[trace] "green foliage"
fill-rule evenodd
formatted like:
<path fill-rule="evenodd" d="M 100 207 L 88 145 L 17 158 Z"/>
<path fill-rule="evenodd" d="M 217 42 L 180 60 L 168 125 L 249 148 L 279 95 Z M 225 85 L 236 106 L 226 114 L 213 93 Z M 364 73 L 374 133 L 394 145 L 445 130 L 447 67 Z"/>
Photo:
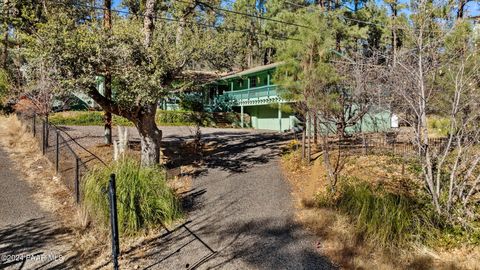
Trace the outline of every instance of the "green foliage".
<path fill-rule="evenodd" d="M 63 88 L 73 91 L 80 89 L 88 91 L 96 86 L 95 76 L 104 76 L 107 64 L 112 75 L 115 92 L 114 102 L 125 108 L 135 105 L 149 104 L 160 99 L 176 88 L 179 88 L 196 83 L 195 79 L 183 78 L 183 69 L 192 69 L 200 64 L 204 67 L 226 66 L 225 60 L 229 58 L 222 55 L 229 52 L 218 39 L 225 34 L 215 32 L 212 28 L 198 27 L 194 24 L 181 25 L 173 20 L 168 22 L 155 20 L 155 27 L 149 47 L 144 44 L 143 17 L 132 16 L 127 18 L 122 16 L 114 16 L 112 32 L 104 31 L 101 20 L 93 20 L 77 17 L 75 12 L 50 12 L 46 22 L 37 25 L 36 38 L 30 38 L 29 59 L 44 58 L 46 66 L 55 66 L 55 76 L 62 84 Z M 172 5 L 157 9 L 156 16 L 163 17 L 178 16 L 183 13 L 186 5 Z M 181 18 L 189 20 L 204 20 L 207 15 L 193 10 L 186 15 L 196 18 Z"/>
<path fill-rule="evenodd" d="M 159 111 L 156 118 L 158 124 L 177 125 L 192 125 L 193 123 L 191 120 L 191 112 L 183 111 Z"/>
<path fill-rule="evenodd" d="M 214 104 L 210 109 L 213 112 L 231 112 L 233 111 L 233 107 L 235 103 L 235 100 L 229 96 L 227 95 L 221 95 L 216 97 Z"/>
<path fill-rule="evenodd" d="M 99 224 L 104 226 L 108 226 L 109 216 L 109 204 L 107 192 L 110 174 L 115 172 L 116 178 L 119 229 L 122 234 L 132 235 L 147 229 L 160 227 L 162 223 L 167 225 L 182 217 L 180 204 L 178 199 L 175 194 L 166 182 L 164 169 L 157 167 L 141 167 L 138 161 L 130 157 L 125 157 L 107 167 L 97 167 L 87 173 L 83 180 L 83 198 L 84 206 L 92 219 Z"/>
<path fill-rule="evenodd" d="M 449 132 L 451 122 L 449 118 L 441 117 L 429 117 L 427 120 L 427 125 L 430 134 L 436 137 L 447 137 Z"/>
<path fill-rule="evenodd" d="M 6 98 L 9 92 L 10 82 L 9 80 L 7 71 L 3 69 L 0 69 L 0 104 L 3 103 L 5 97 Z"/>
<path fill-rule="evenodd" d="M 193 113 L 189 111 L 168 111 L 158 110 L 156 116 L 157 125 L 164 126 L 179 126 L 200 124 L 200 126 L 213 127 L 217 126 L 216 118 L 215 118 L 214 113 Z M 89 126 L 104 126 L 103 112 L 99 111 L 69 111 L 65 112 L 53 113 L 49 118 L 50 122 L 56 125 Z M 125 126 L 133 126 L 133 123 L 125 118 L 113 114 L 112 124 L 116 125 Z M 230 124 L 234 125 L 239 122 L 240 117 L 239 114 L 231 112 L 232 113 L 226 113 L 224 119 Z"/>
<path fill-rule="evenodd" d="M 316 199 L 318 207 L 333 207 L 348 215 L 354 222 L 359 234 L 364 236 L 366 240 L 385 247 L 394 246 L 401 246 L 413 241 L 426 242 L 437 236 L 439 232 L 439 228 L 443 226 L 438 220 L 433 210 L 424 202 L 419 198 L 408 197 L 407 195 L 390 193 L 381 187 L 373 188 L 367 183 L 359 182 L 355 179 L 349 179 L 353 181 L 344 181 L 339 187 L 338 196 L 334 197 L 329 194 L 319 194 Z"/>
<path fill-rule="evenodd" d="M 91 126 L 89 125 L 98 126 L 104 126 L 103 112 L 97 111 L 91 111 L 87 112 L 81 111 L 73 111 L 71 112 L 67 112 L 55 113 L 51 115 L 49 119 L 51 123 L 58 125 L 64 125 Z M 175 125 L 191 125 L 192 123 L 189 112 L 179 111 L 158 111 L 157 113 L 156 120 L 157 124 L 166 126 Z M 133 123 L 127 119 L 116 115 L 113 115 L 112 123 L 115 125 L 128 126 L 133 126 Z"/>
<path fill-rule="evenodd" d="M 58 125 L 62 125 L 85 126 L 93 125 L 104 126 L 104 113 L 100 111 L 72 111 L 70 112 L 63 112 L 51 114 L 49 121 L 53 124 Z M 115 125 L 128 126 L 133 126 L 133 123 L 125 118 L 119 116 L 113 115 L 112 123 Z"/>
<path fill-rule="evenodd" d="M 203 101 L 203 97 L 201 93 L 185 93 L 187 94 L 182 94 L 180 97 L 180 108 L 187 111 L 200 112 L 204 111 Z"/>

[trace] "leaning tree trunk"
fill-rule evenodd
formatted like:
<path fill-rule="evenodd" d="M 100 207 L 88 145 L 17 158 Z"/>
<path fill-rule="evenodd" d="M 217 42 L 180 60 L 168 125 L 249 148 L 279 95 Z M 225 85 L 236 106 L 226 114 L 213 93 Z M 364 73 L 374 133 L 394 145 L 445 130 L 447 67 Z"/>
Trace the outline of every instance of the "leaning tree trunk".
<path fill-rule="evenodd" d="M 158 164 L 160 161 L 160 144 L 162 137 L 162 131 L 158 129 L 155 120 L 156 109 L 156 105 L 148 105 L 150 106 L 145 106 L 139 114 L 135 125 L 139 133 L 141 141 L 141 166 L 152 166 Z"/>

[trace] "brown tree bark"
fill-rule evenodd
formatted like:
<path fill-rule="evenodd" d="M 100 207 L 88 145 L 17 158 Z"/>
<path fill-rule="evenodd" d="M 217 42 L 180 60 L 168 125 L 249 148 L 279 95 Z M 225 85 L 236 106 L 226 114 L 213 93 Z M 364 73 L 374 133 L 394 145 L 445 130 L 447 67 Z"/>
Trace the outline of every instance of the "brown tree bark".
<path fill-rule="evenodd" d="M 134 122 L 139 132 L 141 139 L 141 162 L 142 166 L 152 166 L 159 163 L 160 159 L 160 144 L 162 137 L 162 133 L 158 128 L 155 121 L 155 117 L 157 108 L 157 99 L 156 101 L 143 105 L 138 112 L 139 112 L 135 117 Z M 150 47 L 155 26 L 154 27 L 155 10 L 156 0 L 147 0 L 145 4 L 144 23 L 144 47 Z"/>
<path fill-rule="evenodd" d="M 156 102 L 148 105 L 144 105 L 139 113 L 136 117 L 135 125 L 139 133 L 141 140 L 141 164 L 144 166 L 151 166 L 160 163 L 160 144 L 162 137 L 162 131 L 158 129 L 155 120 L 156 111 L 157 107 Z"/>
<path fill-rule="evenodd" d="M 4 32 L 3 41 L 3 47 L 1 64 L 3 69 L 7 69 L 8 57 L 8 42 L 9 32 L 8 34 L 9 28 L 9 7 L 10 3 L 9 0 L 4 0 L 3 7 Z"/>
<path fill-rule="evenodd" d="M 104 140 L 105 144 L 112 144 L 112 116 L 111 112 L 105 111 L 104 114 Z M 111 11 L 112 4 L 111 0 L 104 0 L 104 22 L 103 20 L 104 27 L 108 32 L 111 31 L 112 26 L 112 22 Z M 112 91 L 111 85 L 112 77 L 108 65 L 106 65 L 106 69 L 104 81 L 104 94 L 106 98 L 111 99 Z"/>
<path fill-rule="evenodd" d="M 144 44 L 145 48 L 150 46 L 155 26 L 154 27 L 155 8 L 156 0 L 146 0 L 145 6 L 144 19 Z"/>
<path fill-rule="evenodd" d="M 390 5 L 392 13 L 391 17 L 394 24 L 392 28 L 392 39 L 393 59 L 393 66 L 395 67 L 397 60 L 396 61 L 397 53 L 397 35 L 396 24 L 396 20 L 398 13 L 398 5 L 397 1 L 395 1 L 390 4 Z"/>
<path fill-rule="evenodd" d="M 119 107 L 112 99 L 100 94 L 94 86 L 89 89 L 88 95 L 107 112 L 122 116 L 128 119 L 134 123 L 139 133 L 141 141 L 141 166 L 152 166 L 158 164 L 160 160 L 160 144 L 162 137 L 162 133 L 158 128 L 155 121 L 155 117 L 157 108 L 157 101 L 155 100 L 151 102 L 138 105 L 133 105 L 128 108 Z M 156 0 L 147 0 L 145 5 L 144 22 L 144 26 L 143 30 L 144 34 L 144 46 L 149 47 L 152 41 L 154 27 L 155 7 Z"/>
<path fill-rule="evenodd" d="M 464 16 L 464 10 L 465 6 L 468 1 L 469 0 L 459 0 L 457 14 L 457 19 L 462 19 Z"/>

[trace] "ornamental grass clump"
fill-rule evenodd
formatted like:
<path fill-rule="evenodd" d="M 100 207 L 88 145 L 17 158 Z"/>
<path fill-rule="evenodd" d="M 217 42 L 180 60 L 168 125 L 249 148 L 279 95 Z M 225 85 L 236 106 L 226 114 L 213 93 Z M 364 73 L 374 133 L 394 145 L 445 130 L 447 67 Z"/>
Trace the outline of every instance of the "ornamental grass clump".
<path fill-rule="evenodd" d="M 133 235 L 142 231 L 170 224 L 182 216 L 179 200 L 174 192 L 168 185 L 165 178 L 165 173 L 163 169 L 159 167 L 140 167 L 140 162 L 131 157 L 127 156 L 114 162 L 109 167 L 98 167 L 89 172 L 83 179 L 83 192 L 84 206 L 93 222 L 102 226 L 108 226 L 109 218 L 109 209 L 108 192 L 109 178 L 111 173 L 116 173 L 116 184 L 119 230 L 122 234 Z"/>
<path fill-rule="evenodd" d="M 436 218 L 433 210 L 428 207 L 417 198 L 412 198 L 402 194 L 396 194 L 389 192 L 381 187 L 373 187 L 365 182 L 351 182 L 343 183 L 339 188 L 338 193 L 332 200 L 332 196 L 317 195 L 316 202 L 319 207 L 335 208 L 348 215 L 355 225 L 358 234 L 368 241 L 384 247 L 403 246 L 409 243 L 417 242 L 422 243 L 428 242 L 437 236 L 441 226 Z"/>

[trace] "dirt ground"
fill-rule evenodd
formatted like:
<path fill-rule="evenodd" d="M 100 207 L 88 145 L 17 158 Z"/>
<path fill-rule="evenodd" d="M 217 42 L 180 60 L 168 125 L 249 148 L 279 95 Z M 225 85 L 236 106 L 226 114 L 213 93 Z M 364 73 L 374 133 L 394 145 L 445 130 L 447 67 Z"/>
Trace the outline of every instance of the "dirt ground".
<path fill-rule="evenodd" d="M 321 156 L 317 156 L 316 160 L 310 166 L 304 165 L 298 156 L 290 155 L 282 159 L 282 168 L 292 187 L 297 209 L 296 218 L 319 237 L 318 248 L 338 265 L 346 269 L 480 269 L 480 248 L 469 246 L 447 250 L 439 249 L 435 250 L 424 246 L 413 246 L 407 250 L 380 250 L 376 247 L 368 244 L 359 239 L 351 222 L 348 217 L 331 209 L 313 207 L 313 199 L 317 193 L 325 190 L 328 186 Z M 407 182 L 413 185 L 421 184 L 404 179 L 414 179 L 414 175 L 406 169 L 403 163 L 388 156 L 370 155 L 353 157 L 345 166 L 343 174 L 352 176 L 369 181 L 373 184 L 380 183 L 387 188 L 397 190 Z"/>
<path fill-rule="evenodd" d="M 15 172 L 16 178 L 2 177 L 1 182 L 16 181 L 8 184 L 8 189 L 3 190 L 5 196 L 15 196 L 16 202 L 9 206 L 9 210 L 16 213 L 15 218 L 10 220 L 9 224 L 2 226 L 0 241 L 0 254 L 7 255 L 13 253 L 17 255 L 46 254 L 54 253 L 61 255 L 63 259 L 47 262 L 43 261 L 25 260 L 22 265 L 25 269 L 33 269 L 38 267 L 63 268 L 77 269 L 82 258 L 83 251 L 76 243 L 80 232 L 76 217 L 77 209 L 68 190 L 59 179 L 49 161 L 43 156 L 35 141 L 14 117 L 6 117 L 0 116 L 0 141 L 3 157 L 9 164 L 8 170 Z M 0 268 L 13 269 L 18 269 L 20 262 L 7 262 L 5 266 L 0 263 Z M 18 187 L 14 194 L 8 194 L 12 186 Z"/>

